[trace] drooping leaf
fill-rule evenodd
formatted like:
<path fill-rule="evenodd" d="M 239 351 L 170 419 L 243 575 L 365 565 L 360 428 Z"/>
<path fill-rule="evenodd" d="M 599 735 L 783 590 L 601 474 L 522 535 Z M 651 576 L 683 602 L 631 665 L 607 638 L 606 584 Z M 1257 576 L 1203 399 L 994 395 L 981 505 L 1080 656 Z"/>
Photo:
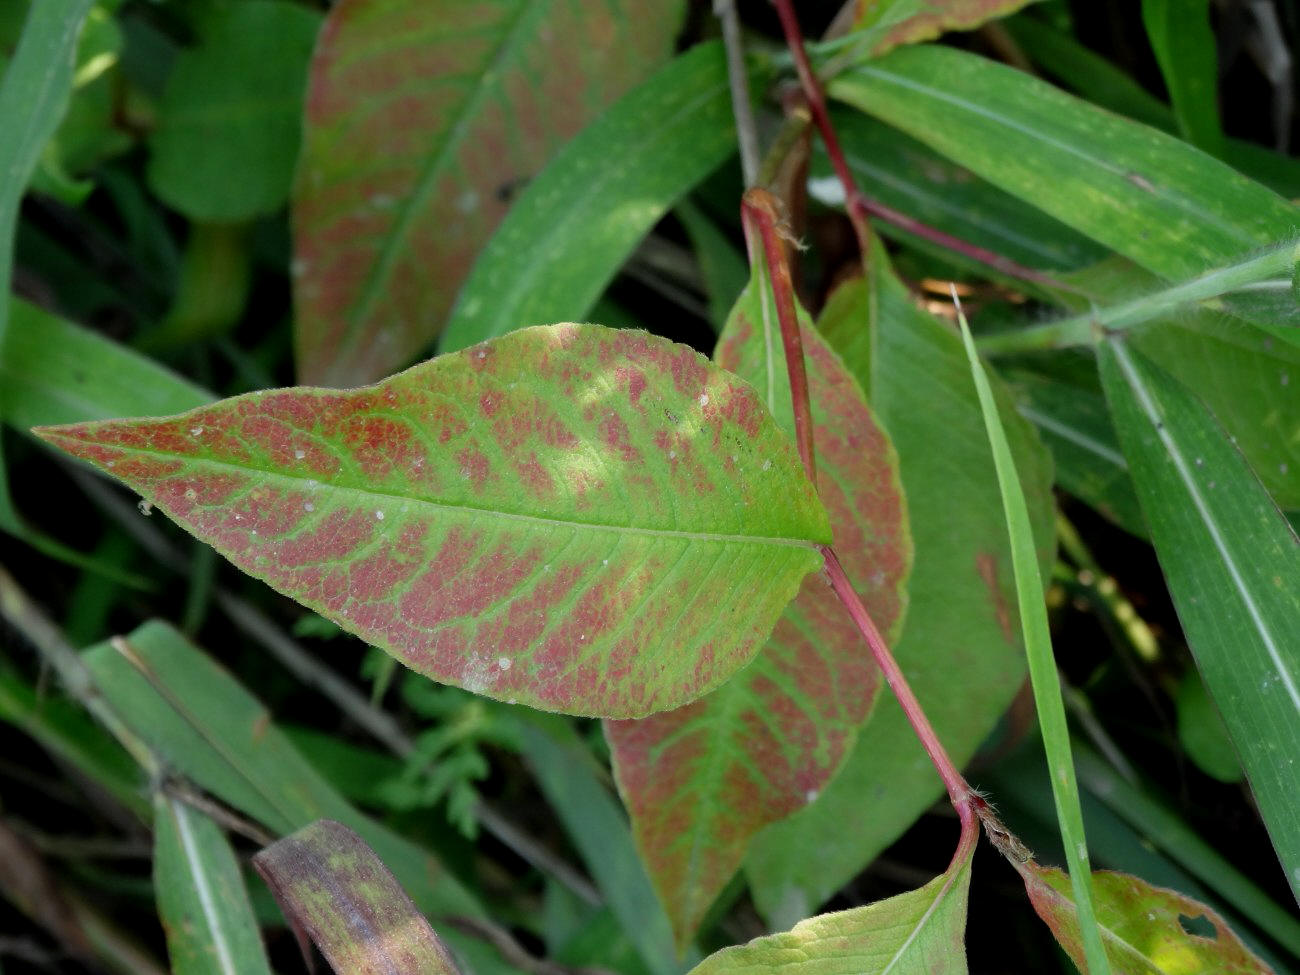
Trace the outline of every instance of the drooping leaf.
<path fill-rule="evenodd" d="M 361 837 L 341 823 L 322 819 L 265 848 L 254 857 L 253 863 L 296 928 L 303 929 L 338 973 L 376 973 L 399 972 L 405 975 L 460 975 L 451 955 L 385 864 Z"/>
<path fill-rule="evenodd" d="M 688 706 L 635 721 L 606 722 L 619 789 L 630 812 L 637 845 L 682 944 L 691 938 L 708 908 L 741 863 L 754 833 L 812 802 L 837 771 L 876 699 L 880 675 L 860 634 L 821 575 L 810 575 L 755 661 L 720 688 Z M 834 545 L 883 634 L 894 636 L 902 619 L 911 550 L 896 455 L 865 402 L 860 386 L 799 308 L 815 434 L 819 494 L 830 515 Z M 756 273 L 732 311 L 717 348 L 715 361 L 753 383 L 779 424 L 793 437 L 794 421 L 783 344 L 761 243 L 752 242 Z"/>
<path fill-rule="evenodd" d="M 722 949 L 693 969 L 689 975 L 965 975 L 967 968 L 964 940 L 972 854 L 976 843 L 974 834 L 960 845 L 950 869 L 920 889 L 850 910 L 817 916 L 798 922 L 792 930 L 755 939 L 746 945 Z"/>
<path fill-rule="evenodd" d="M 953 760 L 963 764 L 994 725 L 1024 680 L 1024 657 L 1018 633 L 1007 541 L 993 465 L 986 450 L 976 394 L 957 335 L 915 304 L 879 249 L 870 258 L 874 294 L 860 281 L 837 291 L 819 326 L 868 394 L 868 399 L 896 447 L 915 547 L 907 619 L 893 651 Z M 896 702 L 883 695 L 840 773 L 806 809 L 760 833 L 745 869 L 757 904 L 774 926 L 784 927 L 809 914 L 898 836 L 943 792 L 939 781 Z M 1050 458 L 1001 388 L 998 401 L 1025 485 L 1044 568 L 1050 564 L 1053 515 Z M 962 694 L 952 694 L 951 673 L 962 672 Z"/>
<path fill-rule="evenodd" d="M 1103 259 L 1107 250 L 1085 236 L 940 155 L 920 141 L 862 113 L 836 106 L 831 114 L 846 160 L 859 183 L 876 199 L 928 225 L 1031 267 L 1056 269 L 1076 267 Z M 843 191 L 823 150 L 814 152 L 810 191 L 825 203 L 843 205 Z M 923 247 L 928 244 L 891 225 L 880 225 L 881 232 Z"/>
<path fill-rule="evenodd" d="M 1141 0 L 1143 22 L 1172 101 L 1180 133 L 1188 142 L 1213 155 L 1223 157 L 1224 139 L 1219 117 L 1217 41 L 1211 26 L 1208 0 L 1198 0 L 1192 3 L 1166 0 Z"/>
<path fill-rule="evenodd" d="M 923 0 L 918 11 L 910 14 L 890 28 L 884 39 L 874 47 L 873 53 L 881 54 L 897 46 L 930 40 L 947 31 L 973 29 L 990 20 L 1005 16 L 1036 0 Z M 887 19 L 894 8 L 904 5 L 910 0 L 855 0 L 854 26 L 859 29 L 871 27 Z"/>
<path fill-rule="evenodd" d="M 302 5 L 281 0 L 250 0 L 216 7 L 203 20 L 199 45 L 178 55 L 158 110 L 157 126 L 150 136 L 151 156 L 147 172 L 150 188 L 166 203 L 195 221 L 237 222 L 275 211 L 286 202 L 299 147 L 306 73 L 321 17 Z"/>
<path fill-rule="evenodd" d="M 1265 963 L 1252 954 L 1216 912 L 1189 897 L 1147 883 L 1127 874 L 1104 871 L 1093 873 L 1093 888 L 1107 957 L 1117 972 L 1133 975 L 1261 975 L 1272 971 Z M 1058 941 L 1078 966 L 1084 965 L 1070 878 L 1059 869 L 1043 867 L 1031 860 L 1014 864 L 1021 874 L 1034 909 L 1052 930 Z"/>
<path fill-rule="evenodd" d="M 670 54 L 683 10 L 682 0 L 659 0 L 627 6 L 602 0 L 572 3 L 555 0 L 344 0 L 330 11 L 312 63 L 302 156 L 294 194 L 296 348 L 298 373 L 302 381 L 340 386 L 372 381 L 411 362 L 435 338 L 471 265 L 519 190 L 540 171 L 556 150 Z"/>
<path fill-rule="evenodd" d="M 1300 657 L 1294 641 L 1295 621 L 1300 618 L 1300 540 L 1213 416 L 1194 395 L 1129 344 L 1111 340 L 1098 351 L 1103 383 L 1164 574 L 1197 666 L 1233 740 L 1291 887 L 1300 897 L 1300 808 L 1293 799 L 1300 791 L 1300 769 L 1292 758 L 1300 752 Z"/>
<path fill-rule="evenodd" d="M 717 685 L 751 658 L 820 556 L 814 545 L 829 538 L 825 515 L 788 442 L 751 388 L 687 348 L 643 333 L 564 324 L 530 329 L 422 364 L 373 387 L 343 393 L 309 388 L 250 394 L 174 417 L 41 428 L 43 438 L 115 475 L 239 566 L 429 676 L 493 697 L 574 713 L 627 718 L 681 705 Z"/>
<path fill-rule="evenodd" d="M 736 151 L 724 51 L 720 42 L 701 44 L 673 60 L 642 85 L 634 89 L 566 146 L 527 188 L 476 261 L 439 343 L 442 350 L 456 350 L 525 326 L 560 320 L 583 320 L 634 247 L 673 204 Z"/>
<path fill-rule="evenodd" d="M 173 798 L 160 794 L 155 801 L 154 877 L 160 918 L 166 931 L 171 970 L 177 975 L 270 975 L 260 934 L 234 853 L 224 835 L 208 816 Z"/>
<path fill-rule="evenodd" d="M 1164 277 L 1177 281 L 1293 234 L 1298 214 L 1294 205 L 1178 139 L 1111 114 L 1011 68 L 949 47 L 920 46 L 900 49 L 879 60 L 860 63 L 831 82 L 829 93 L 904 131 L 987 180 Z"/>
<path fill-rule="evenodd" d="M 1222 720 L 1209 697 L 1202 679 L 1193 667 L 1187 671 L 1180 682 L 1175 697 L 1178 739 L 1185 753 L 1207 775 L 1225 782 L 1239 782 L 1244 777 L 1241 765 Z"/>

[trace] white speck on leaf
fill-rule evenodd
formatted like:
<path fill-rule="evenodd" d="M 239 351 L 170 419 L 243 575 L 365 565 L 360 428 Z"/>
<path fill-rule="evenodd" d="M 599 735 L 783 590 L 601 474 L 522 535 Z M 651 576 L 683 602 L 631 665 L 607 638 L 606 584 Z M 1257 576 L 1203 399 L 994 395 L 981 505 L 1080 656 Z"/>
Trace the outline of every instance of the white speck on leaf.
<path fill-rule="evenodd" d="M 302 460 L 305 456 L 305 451 L 301 449 L 296 449 L 294 452 L 295 459 Z"/>
<path fill-rule="evenodd" d="M 709 402 L 709 397 L 707 393 L 704 393 L 700 395 L 698 402 L 701 407 L 707 406 Z"/>
<path fill-rule="evenodd" d="M 674 450 L 669 452 L 668 456 L 670 460 L 672 460 L 676 458 L 676 451 Z"/>
<path fill-rule="evenodd" d="M 153 506 L 151 502 L 145 499 L 141 499 L 137 504 L 138 510 L 144 515 L 149 517 L 152 513 Z"/>
<path fill-rule="evenodd" d="M 512 661 L 506 657 L 499 657 L 497 663 L 501 671 L 508 671 L 512 665 Z"/>
<path fill-rule="evenodd" d="M 810 789 L 805 792 L 805 799 L 806 803 L 810 804 L 818 798 L 819 791 L 815 789 Z"/>
<path fill-rule="evenodd" d="M 306 502 L 303 507 L 306 512 L 310 512 L 314 511 L 314 504 L 310 502 Z"/>
<path fill-rule="evenodd" d="M 376 520 L 384 520 L 385 516 L 384 512 L 381 510 L 375 510 L 375 516 Z"/>
<path fill-rule="evenodd" d="M 764 460 L 761 468 L 763 472 L 769 471 L 772 465 L 770 460 Z"/>
<path fill-rule="evenodd" d="M 200 426 L 191 428 L 190 432 L 192 436 L 200 436 L 203 432 L 204 428 Z"/>
<path fill-rule="evenodd" d="M 1282 386 L 1287 386 L 1289 383 L 1289 375 L 1285 372 L 1280 375 L 1280 382 Z"/>

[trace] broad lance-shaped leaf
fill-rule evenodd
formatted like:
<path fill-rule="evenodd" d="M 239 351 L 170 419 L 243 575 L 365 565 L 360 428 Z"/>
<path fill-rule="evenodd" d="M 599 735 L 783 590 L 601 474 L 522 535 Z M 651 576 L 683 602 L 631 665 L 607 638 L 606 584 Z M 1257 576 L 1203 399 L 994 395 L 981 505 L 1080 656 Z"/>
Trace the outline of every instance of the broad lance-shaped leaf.
<path fill-rule="evenodd" d="M 1106 954 L 1115 971 L 1127 975 L 1271 975 L 1272 969 L 1252 953 L 1215 911 L 1190 897 L 1156 886 L 1125 873 L 1102 871 L 1092 873 L 1094 900 Z M 1059 869 L 1040 866 L 1033 861 L 1013 862 L 1025 883 L 1031 904 L 1081 971 L 1085 969 L 1070 878 Z"/>
<path fill-rule="evenodd" d="M 722 949 L 693 969 L 689 975 L 964 975 L 968 972 L 964 942 L 972 856 L 979 833 L 973 831 L 963 840 L 948 870 L 920 889 L 846 911 L 816 916 L 799 922 L 789 931 L 758 938 L 745 945 Z"/>
<path fill-rule="evenodd" d="M 1019 638 L 1006 530 L 992 461 L 984 445 L 983 425 L 965 357 L 955 333 L 916 305 L 878 246 L 870 262 L 874 294 L 859 280 L 840 288 L 820 321 L 821 330 L 860 383 L 897 449 L 915 549 L 906 619 L 894 652 L 953 760 L 963 764 L 992 729 L 1024 680 L 1024 657 Z M 813 804 L 764 830 L 754 843 L 745 869 L 756 903 L 773 926 L 783 928 L 810 914 L 907 828 L 942 792 L 941 784 L 895 700 L 883 694 L 841 770 Z M 1030 502 L 1041 554 L 1050 566 L 1052 511 L 1050 460 L 1027 423 L 1017 416 L 1009 398 L 999 389 L 1003 417 Z M 952 694 L 953 674 L 960 674 L 963 694 Z"/>
<path fill-rule="evenodd" d="M 354 832 L 336 821 L 320 820 L 265 848 L 252 861 L 295 928 L 305 931 L 338 973 L 401 973 L 405 975 L 460 975 L 450 953 L 377 854 Z"/>
<path fill-rule="evenodd" d="M 806 574 L 821 562 L 815 544 L 829 540 L 828 522 L 793 448 L 750 387 L 688 348 L 645 333 L 582 325 L 536 327 L 424 363 L 372 387 L 343 392 L 304 388 L 249 394 L 173 417 L 40 428 L 43 438 L 117 476 L 240 567 L 429 676 L 498 698 L 545 709 L 608 717 L 634 717 L 684 704 L 720 683 L 752 658 Z"/>
<path fill-rule="evenodd" d="M 302 381 L 343 386 L 372 381 L 411 362 L 434 339 L 470 266 L 517 193 L 564 143 L 671 54 L 684 6 L 680 0 L 651 0 L 628 5 L 602 0 L 344 0 L 332 8 L 318 41 L 309 81 L 304 138 L 293 204 L 297 367 Z"/>
<path fill-rule="evenodd" d="M 1293 891 L 1300 897 L 1300 766 L 1300 646 L 1296 622 L 1300 619 L 1300 540 L 1213 415 L 1192 393 L 1126 342 L 1110 341 L 1099 349 L 1101 376 L 1124 451 L 1178 615 L 1199 670 L 1237 748 L 1263 818 Z"/>
<path fill-rule="evenodd" d="M 630 811 L 637 845 L 682 944 L 690 939 L 715 897 L 740 865 L 755 832 L 812 802 L 839 768 L 879 691 L 879 673 L 861 636 L 820 574 L 808 576 L 757 659 L 725 685 L 686 707 L 637 720 L 605 723 L 620 791 Z M 799 309 L 815 429 L 819 494 L 830 513 L 835 546 L 883 632 L 897 631 L 903 612 L 912 549 L 894 448 L 868 408 L 860 386 Z M 784 353 L 767 271 L 760 259 L 754 277 L 735 306 L 719 342 L 715 361 L 754 383 L 780 425 L 793 435 L 794 421 Z"/>
<path fill-rule="evenodd" d="M 155 801 L 155 838 L 154 879 L 159 912 L 166 934 L 172 971 L 178 975 L 269 975 L 270 970 L 236 857 L 223 833 L 207 815 L 173 798 L 160 794 Z"/>

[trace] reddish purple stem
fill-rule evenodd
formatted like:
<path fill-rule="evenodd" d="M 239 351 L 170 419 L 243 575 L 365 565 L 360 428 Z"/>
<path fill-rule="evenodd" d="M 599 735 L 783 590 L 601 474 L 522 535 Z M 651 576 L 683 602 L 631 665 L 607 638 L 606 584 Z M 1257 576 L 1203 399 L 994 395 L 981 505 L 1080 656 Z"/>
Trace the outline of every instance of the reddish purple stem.
<path fill-rule="evenodd" d="M 791 0 L 772 0 L 776 8 L 810 113 L 821 135 L 831 162 L 844 191 L 846 208 L 863 254 L 868 254 L 871 238 L 866 217 L 873 216 L 951 251 L 961 254 L 1011 277 L 1057 288 L 1060 283 L 1050 276 L 925 224 L 891 207 L 865 196 L 857 186 L 829 116 L 821 84 L 813 72 L 805 49 L 803 37 Z"/>

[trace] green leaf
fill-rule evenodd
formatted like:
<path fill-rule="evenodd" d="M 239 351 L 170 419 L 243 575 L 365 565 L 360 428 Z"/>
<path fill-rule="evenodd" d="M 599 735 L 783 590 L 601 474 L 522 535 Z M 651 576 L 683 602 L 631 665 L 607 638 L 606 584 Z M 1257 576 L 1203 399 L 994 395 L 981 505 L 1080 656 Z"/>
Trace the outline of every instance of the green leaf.
<path fill-rule="evenodd" d="M 11 323 L 0 350 L 0 410 L 9 424 L 24 430 L 34 426 L 102 419 L 131 414 L 163 415 L 197 407 L 211 401 L 214 395 L 139 353 L 17 298 L 10 303 Z"/>
<path fill-rule="evenodd" d="M 682 705 L 725 680 L 754 656 L 807 572 L 821 564 L 816 544 L 830 539 L 826 516 L 789 443 L 751 388 L 689 349 L 644 333 L 581 325 L 536 327 L 416 366 L 376 386 L 342 392 L 303 388 L 245 395 L 175 417 L 40 428 L 40 436 L 123 480 L 235 564 L 431 677 L 500 699 L 548 709 L 610 717 L 632 717 Z"/>
<path fill-rule="evenodd" d="M 992 728 L 1024 680 L 1024 658 L 1018 634 L 1007 539 L 993 465 L 987 452 L 975 389 L 957 335 L 915 305 L 905 286 L 893 274 L 881 249 L 870 255 L 874 295 L 859 281 L 838 290 L 819 325 L 857 379 L 897 449 L 915 549 L 907 618 L 894 653 L 953 760 L 963 764 Z M 745 867 L 758 906 L 775 926 L 786 927 L 809 914 L 903 832 L 943 792 L 939 780 L 896 702 L 886 695 L 878 703 L 841 772 L 804 811 L 763 831 Z M 1044 570 L 1051 564 L 1053 512 L 1050 459 L 1003 390 L 999 401 L 1025 481 Z M 952 695 L 951 674 L 961 670 L 964 693 Z"/>
<path fill-rule="evenodd" d="M 1151 886 L 1137 877 L 1105 871 L 1092 874 L 1106 955 L 1116 970 L 1131 975 L 1239 975 L 1271 973 L 1271 969 L 1249 951 L 1218 914 L 1206 906 L 1177 892 Z M 1034 908 L 1052 930 L 1059 943 L 1084 972 L 1078 922 L 1069 879 L 1062 871 L 1029 862 L 1014 864 L 1020 872 Z"/>
<path fill-rule="evenodd" d="M 1252 471 L 1202 402 L 1129 345 L 1113 340 L 1101 346 L 1100 361 L 1103 384 L 1174 603 L 1198 668 L 1237 748 L 1263 818 L 1293 890 L 1300 893 L 1300 809 L 1293 800 L 1300 788 L 1300 771 L 1291 757 L 1300 752 L 1300 665 L 1291 636 L 1300 613 L 1300 542 Z"/>
<path fill-rule="evenodd" d="M 279 835 L 289 833 L 321 818 L 335 819 L 358 831 L 398 873 L 400 880 L 424 910 L 432 914 L 484 915 L 482 906 L 431 854 L 356 811 L 342 799 L 290 744 L 261 703 L 249 694 L 235 679 L 169 625 L 155 620 L 119 639 L 88 649 L 85 659 L 99 691 L 122 720 L 183 776 Z"/>
<path fill-rule="evenodd" d="M 840 768 L 876 698 L 881 678 L 860 633 L 820 575 L 809 575 L 754 662 L 721 687 L 689 706 L 635 721 L 606 722 L 619 789 L 631 815 L 638 848 L 673 923 L 678 944 L 689 942 L 709 907 L 742 862 L 754 833 L 812 802 Z M 882 632 L 896 637 L 905 606 L 905 584 L 911 561 L 911 546 L 896 454 L 866 403 L 860 386 L 799 308 L 816 444 L 819 495 L 830 515 L 835 548 Z M 782 428 L 794 437 L 794 418 L 784 350 L 761 242 L 752 242 L 756 273 L 734 308 L 715 355 L 717 363 L 753 383 Z"/>
<path fill-rule="evenodd" d="M 988 21 L 1010 14 L 1036 0 L 923 0 L 920 12 L 910 14 L 892 26 L 882 42 L 873 47 L 873 54 L 880 54 L 897 46 L 933 39 L 948 31 L 973 29 Z M 855 10 L 854 27 L 859 29 L 871 27 L 889 19 L 895 8 L 908 6 L 912 0 L 853 0 Z"/>
<path fill-rule="evenodd" d="M 1038 428 L 1041 437 L 1052 452 L 1057 484 L 1136 536 L 1146 537 L 1146 529 L 1140 508 L 1091 358 L 1072 350 L 1059 354 L 1084 363 L 1086 370 L 1033 369 L 1019 363 L 1014 368 L 1000 371 L 1017 400 L 1019 412 Z"/>
<path fill-rule="evenodd" d="M 160 919 L 166 932 L 171 969 L 175 975 L 254 975 L 271 973 L 235 855 L 221 830 L 204 814 L 183 803 L 160 793 L 155 800 L 155 834 L 154 879 Z"/>
<path fill-rule="evenodd" d="M 322 819 L 269 846 L 254 856 L 253 863 L 296 928 L 305 931 L 337 972 L 399 972 L 411 975 L 460 975 L 452 957 L 385 864 L 359 835 L 340 823 Z"/>
<path fill-rule="evenodd" d="M 1143 22 L 1172 101 L 1180 133 L 1187 141 L 1213 155 L 1223 156 L 1224 140 L 1218 109 L 1218 62 L 1215 36 L 1211 28 L 1208 0 L 1173 2 L 1169 0 L 1142 0 Z"/>
<path fill-rule="evenodd" d="M 836 106 L 831 115 L 847 161 L 860 186 L 867 187 L 872 197 L 934 228 L 1007 257 L 1023 265 L 1041 268 L 1073 268 L 1102 259 L 1106 250 L 1069 227 L 957 165 L 915 139 L 861 113 Z M 814 152 L 810 191 L 825 203 L 843 205 L 843 191 L 823 150 Z M 923 247 L 934 245 L 882 222 L 880 232 Z"/>
<path fill-rule="evenodd" d="M 412 361 L 435 338 L 472 263 L 506 212 L 511 199 L 565 143 L 619 96 L 649 75 L 672 51 L 683 9 L 682 0 L 656 0 L 629 6 L 607 0 L 495 0 L 485 3 L 460 0 L 344 0 L 330 12 L 312 63 L 303 149 L 294 195 L 296 355 L 301 380 L 339 386 L 374 380 Z M 512 326 L 562 320 L 562 316 L 513 321 Z M 546 252 L 528 238 L 529 262 Z M 658 120 L 637 118 L 638 127 Z"/>
<path fill-rule="evenodd" d="M 1195 393 L 1236 441 L 1236 445 L 1276 502 L 1284 508 L 1300 509 L 1300 346 L 1279 340 L 1260 328 L 1212 311 L 1201 311 L 1154 323 L 1132 333 L 1130 344 Z"/>
<path fill-rule="evenodd" d="M 949 869 L 922 888 L 853 910 L 817 916 L 797 923 L 792 930 L 755 939 L 748 944 L 720 950 L 691 971 L 691 975 L 911 975 L 965 975 L 967 968 L 964 940 L 972 855 L 977 834 L 960 846 Z"/>
<path fill-rule="evenodd" d="M 1178 739 L 1189 758 L 1206 774 L 1221 781 L 1232 783 L 1239 782 L 1244 776 L 1240 763 L 1222 720 L 1209 697 L 1202 680 L 1195 669 L 1189 669 L 1180 682 L 1175 697 Z"/>
<path fill-rule="evenodd" d="M 1043 583 L 1036 557 L 1034 538 L 1025 494 L 984 365 L 980 360 L 964 315 L 958 307 L 960 327 L 994 459 L 1011 546 L 1018 607 L 1036 711 L 1049 768 L 1059 828 L 1069 867 L 1081 938 L 1082 954 L 1087 960 L 1085 971 L 1093 975 L 1110 975 L 1097 926 L 1090 886 L 1091 870 L 1057 664 L 1053 652 Z"/>
<path fill-rule="evenodd" d="M 215 6 L 202 25 L 199 46 L 179 54 L 158 109 L 157 127 L 150 138 L 151 156 L 147 172 L 149 187 L 170 206 L 196 221 L 238 222 L 279 209 L 287 199 L 301 137 L 301 120 L 308 65 L 321 18 L 303 5 L 277 0 L 244 0 L 240 3 Z"/>
<path fill-rule="evenodd" d="M 539 322 L 583 319 L 638 242 L 679 198 L 735 152 L 735 135 L 723 46 L 715 42 L 697 46 L 666 65 L 652 78 L 627 95 L 562 150 L 526 190 L 478 258 L 456 304 L 439 347 L 450 351 Z"/>
<path fill-rule="evenodd" d="M 78 36 L 93 0 L 51 0 L 31 5 L 15 53 L 5 69 L 0 90 L 0 127 L 6 134 L 0 141 L 0 211 L 0 351 L 6 346 L 15 236 L 21 199 L 40 156 L 65 111 L 72 83 Z M 2 447 L 0 447 L 0 529 L 20 537 L 32 535 L 12 504 Z"/>
<path fill-rule="evenodd" d="M 1177 139 L 1113 115 L 1015 70 L 951 48 L 914 47 L 897 50 L 884 58 L 855 66 L 832 82 L 829 93 L 901 129 L 984 178 L 1167 279 L 1180 280 L 1294 233 L 1298 209 L 1281 197 Z"/>

